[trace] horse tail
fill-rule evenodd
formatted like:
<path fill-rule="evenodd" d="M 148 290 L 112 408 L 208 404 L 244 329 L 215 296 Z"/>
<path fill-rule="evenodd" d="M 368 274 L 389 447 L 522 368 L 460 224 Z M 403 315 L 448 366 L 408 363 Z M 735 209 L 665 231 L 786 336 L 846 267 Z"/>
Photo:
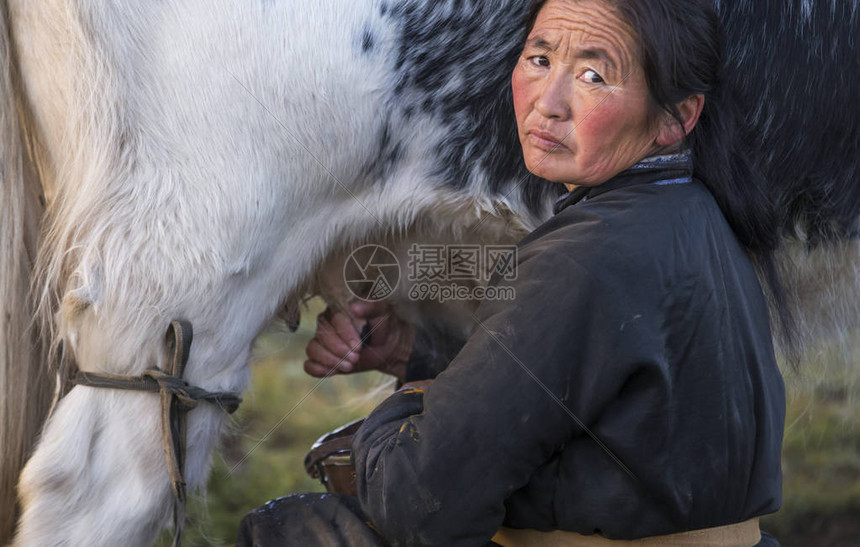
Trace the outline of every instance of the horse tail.
<path fill-rule="evenodd" d="M 16 505 L 16 485 L 19 473 L 29 455 L 39 429 L 48 411 L 53 393 L 43 358 L 43 346 L 33 323 L 34 303 L 29 294 L 35 259 L 41 210 L 39 181 L 32 163 L 26 154 L 26 135 L 21 124 L 21 94 L 17 92 L 17 74 L 8 8 L 5 1 L 0 0 L 0 439 L 0 546 L 11 541 L 18 512 Z"/>

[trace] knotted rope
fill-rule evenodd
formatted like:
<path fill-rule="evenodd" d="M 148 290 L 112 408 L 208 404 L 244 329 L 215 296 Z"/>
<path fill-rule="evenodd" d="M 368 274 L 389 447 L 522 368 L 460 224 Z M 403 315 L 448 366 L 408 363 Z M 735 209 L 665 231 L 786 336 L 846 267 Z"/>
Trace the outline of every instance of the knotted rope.
<path fill-rule="evenodd" d="M 166 371 L 155 368 L 147 370 L 138 376 L 126 376 L 104 373 L 77 372 L 73 380 L 73 384 L 90 387 L 160 393 L 162 441 L 175 500 L 174 509 L 174 530 L 173 547 L 179 547 L 185 520 L 186 486 L 183 476 L 186 448 L 186 436 L 187 412 L 197 406 L 201 400 L 218 406 L 229 413 L 233 413 L 238 407 L 242 400 L 237 394 L 228 392 L 211 392 L 199 387 L 189 385 L 183 378 L 193 336 L 192 325 L 186 321 L 172 321 L 166 337 Z"/>

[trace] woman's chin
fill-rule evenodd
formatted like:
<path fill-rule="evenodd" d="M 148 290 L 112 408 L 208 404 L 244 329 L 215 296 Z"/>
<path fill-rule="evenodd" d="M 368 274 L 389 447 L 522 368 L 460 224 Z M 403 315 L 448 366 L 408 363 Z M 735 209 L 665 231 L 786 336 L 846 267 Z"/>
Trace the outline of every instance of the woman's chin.
<path fill-rule="evenodd" d="M 525 151 L 523 158 L 526 166 L 529 171 L 535 175 L 554 182 L 558 182 L 568 180 L 572 168 L 570 154 L 565 154 L 565 159 L 560 152 L 551 153 L 533 148 Z"/>
<path fill-rule="evenodd" d="M 561 183 L 568 182 L 571 178 L 565 170 L 552 165 L 547 165 L 545 161 L 541 163 L 535 162 L 534 166 L 527 164 L 528 170 L 533 174 L 548 181 Z"/>

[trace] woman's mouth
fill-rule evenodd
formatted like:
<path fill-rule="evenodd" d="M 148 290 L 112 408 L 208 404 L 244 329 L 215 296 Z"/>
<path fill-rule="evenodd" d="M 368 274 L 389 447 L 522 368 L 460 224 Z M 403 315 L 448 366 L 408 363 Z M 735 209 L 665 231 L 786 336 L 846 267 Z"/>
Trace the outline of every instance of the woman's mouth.
<path fill-rule="evenodd" d="M 567 136 L 557 136 L 552 133 L 540 130 L 533 130 L 528 133 L 530 140 L 535 147 L 542 149 L 548 152 L 559 151 L 565 151 L 569 152 L 571 150 L 562 142 Z"/>

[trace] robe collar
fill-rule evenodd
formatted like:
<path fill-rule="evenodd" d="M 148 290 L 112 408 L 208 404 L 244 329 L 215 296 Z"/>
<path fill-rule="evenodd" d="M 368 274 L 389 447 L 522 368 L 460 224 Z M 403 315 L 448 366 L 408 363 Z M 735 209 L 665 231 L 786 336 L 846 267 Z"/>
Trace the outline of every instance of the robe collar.
<path fill-rule="evenodd" d="M 688 149 L 677 153 L 647 157 L 600 185 L 588 187 L 578 187 L 560 197 L 555 203 L 553 210 L 554 214 L 558 214 L 567 207 L 617 189 L 640 184 L 656 184 L 660 185 L 681 184 L 692 182 L 693 169 L 692 154 Z"/>

